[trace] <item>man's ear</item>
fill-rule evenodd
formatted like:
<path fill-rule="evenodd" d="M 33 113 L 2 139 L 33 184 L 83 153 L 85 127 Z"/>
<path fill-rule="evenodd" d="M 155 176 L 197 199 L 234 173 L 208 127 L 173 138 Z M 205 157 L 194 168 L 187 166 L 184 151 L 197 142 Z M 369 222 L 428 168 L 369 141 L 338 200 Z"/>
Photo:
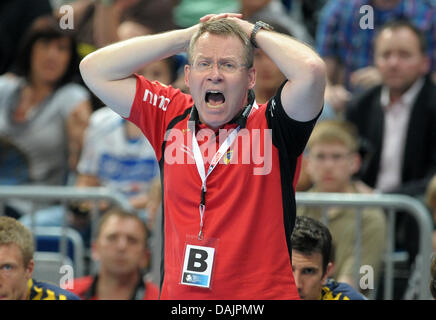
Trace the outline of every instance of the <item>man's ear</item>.
<path fill-rule="evenodd" d="M 184 79 L 185 85 L 189 88 L 190 88 L 189 83 L 189 75 L 191 70 L 190 69 L 190 65 L 188 64 L 187 63 L 184 67 Z"/>
<path fill-rule="evenodd" d="M 31 259 L 28 264 L 26 268 L 25 275 L 26 279 L 28 280 L 32 278 L 32 276 L 34 268 L 34 261 L 35 260 Z"/>
<path fill-rule="evenodd" d="M 333 262 L 329 262 L 326 269 L 325 273 L 322 279 L 322 280 L 324 284 L 326 280 L 333 275 L 335 267 L 334 268 L 334 264 Z"/>
<path fill-rule="evenodd" d="M 253 89 L 256 83 L 256 69 L 253 67 L 251 67 L 248 71 L 248 89 Z"/>

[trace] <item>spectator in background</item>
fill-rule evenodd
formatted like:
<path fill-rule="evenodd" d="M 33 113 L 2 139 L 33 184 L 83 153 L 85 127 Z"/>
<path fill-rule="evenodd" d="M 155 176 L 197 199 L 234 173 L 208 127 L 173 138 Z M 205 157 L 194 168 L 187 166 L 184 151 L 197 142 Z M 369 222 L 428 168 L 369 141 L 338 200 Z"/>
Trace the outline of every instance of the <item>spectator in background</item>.
<path fill-rule="evenodd" d="M 13 71 L 13 63 L 15 58 L 19 52 L 19 41 L 24 35 L 32 23 L 37 17 L 50 14 L 53 12 L 49 0 L 40 0 L 36 1 L 32 0 L 4 0 L 0 2 L 0 75 L 6 72 Z"/>
<path fill-rule="evenodd" d="M 308 160 L 307 171 L 313 182 L 313 187 L 307 191 L 314 192 L 361 193 L 360 188 L 352 179 L 354 173 L 358 171 L 360 164 L 357 139 L 349 124 L 341 121 L 326 120 L 316 125 L 308 142 Z M 299 207 L 297 211 L 298 215 L 308 216 L 320 221 L 326 218 L 328 222 L 327 224 L 332 234 L 335 251 L 335 259 L 336 266 L 334 274 L 334 279 L 355 286 L 354 275 L 355 266 L 354 247 L 356 232 L 356 218 L 354 209 L 339 207 L 332 207 L 327 210 L 327 217 L 322 216 L 323 208 L 313 207 Z M 380 210 L 373 208 L 365 208 L 361 210 L 362 232 L 361 254 L 360 261 L 361 265 L 370 265 L 374 271 L 375 279 L 379 277 L 383 259 L 386 224 L 384 213 Z"/>
<path fill-rule="evenodd" d="M 325 99 L 341 114 L 350 98 L 352 93 L 364 90 L 381 83 L 381 76 L 379 72 L 373 65 L 373 53 L 374 37 L 381 26 L 390 21 L 402 18 L 407 20 L 416 25 L 423 33 L 429 47 L 424 51 L 431 59 L 431 73 L 436 75 L 436 45 L 435 41 L 436 27 L 436 7 L 432 1 L 410 0 L 335 0 L 327 3 L 321 12 L 316 39 L 317 52 L 324 58 L 327 66 L 329 83 L 326 89 Z M 365 22 L 370 23 L 369 27 L 365 27 Z M 373 14 L 367 15 L 369 8 Z M 374 21 L 369 20 L 372 16 Z M 365 9 L 362 13 L 361 8 Z"/>
<path fill-rule="evenodd" d="M 127 10 L 138 4 L 140 0 L 77 0 L 68 4 L 73 8 L 74 18 L 74 29 L 77 40 L 77 51 L 81 60 L 87 55 L 100 48 L 106 45 L 119 41 L 119 28 L 122 23 L 126 21 L 125 15 Z M 97 110 L 105 105 L 90 91 L 91 102 L 93 110 Z M 61 16 L 60 12 L 56 13 L 59 19 Z M 144 26 L 145 29 L 150 30 Z"/>
<path fill-rule="evenodd" d="M 159 208 L 161 198 L 160 194 L 159 169 L 154 151 L 148 141 L 137 127 L 123 119 L 106 106 L 94 112 L 91 118 L 90 125 L 87 130 L 83 152 L 78 168 L 79 174 L 76 185 L 80 187 L 91 187 L 102 186 L 110 188 L 125 195 L 129 200 L 133 208 L 140 210 L 146 210 L 146 221 L 152 226 L 156 212 Z"/>
<path fill-rule="evenodd" d="M 34 252 L 34 242 L 32 233 L 15 219 L 8 217 L 0 217 L 0 300 L 80 300 L 77 296 L 54 285 L 32 279 L 34 264 L 33 256 Z"/>
<path fill-rule="evenodd" d="M 16 149 L 8 148 L 2 151 L 2 156 L 10 151 L 16 155 L 22 155 L 26 158 L 19 162 L 12 157 L 8 163 L 3 162 L 0 171 L 0 182 L 7 180 L 9 184 L 65 185 L 70 173 L 74 172 L 80 155 L 83 137 L 91 111 L 91 107 L 86 89 L 81 86 L 72 82 L 78 70 L 78 61 L 74 36 L 60 29 L 57 20 L 50 16 L 37 18 L 23 40 L 21 53 L 18 57 L 19 77 L 0 76 L 0 137 L 6 142 L 1 146 L 14 146 Z M 14 173 L 17 169 L 25 172 L 23 180 L 14 179 Z M 27 168 L 17 168 L 18 164 L 27 164 Z"/>
<path fill-rule="evenodd" d="M 433 251 L 436 252 L 436 174 L 431 180 L 427 187 L 425 197 L 425 202 L 430 211 L 432 215 L 433 227 L 433 236 L 432 243 Z"/>
<path fill-rule="evenodd" d="M 431 63 L 427 55 L 427 44 L 424 34 L 406 19 L 386 23 L 376 35 L 374 57 L 375 65 L 382 78 L 382 84 L 366 91 L 354 99 L 347 107 L 346 118 L 356 125 L 363 144 L 364 161 L 359 174 L 362 181 L 379 192 L 388 193 L 404 194 L 416 197 L 422 197 L 431 178 L 436 172 L 436 88 L 428 74 Z M 409 258 L 404 265 L 404 271 L 408 273 L 419 249 L 419 230 L 417 222 L 410 214 L 400 212 L 395 220 L 396 250 L 407 251 Z M 403 289 L 397 289 L 399 294 Z"/>
<path fill-rule="evenodd" d="M 158 164 L 153 150 L 149 142 L 135 125 L 126 121 L 106 106 L 92 113 L 84 138 L 83 149 L 78 167 L 77 187 L 93 187 L 102 186 L 110 188 L 127 196 L 133 208 L 141 212 L 141 216 L 151 229 L 161 201 L 161 195 Z M 68 218 L 68 225 L 78 231 L 87 245 L 90 244 L 90 221 L 89 216 L 90 206 L 86 203 L 72 205 L 67 208 L 57 206 L 37 211 L 32 217 L 28 216 L 22 218 L 21 222 L 27 226 L 31 226 L 33 222 L 37 226 L 61 226 L 65 213 Z M 173 58 L 167 58 L 148 65 L 138 72 L 152 79 L 168 85 L 175 79 L 176 75 L 174 71 Z M 123 40 L 145 34 L 150 31 L 141 25 L 130 21 L 125 21 L 119 26 L 117 33 Z M 102 204 L 99 208 L 103 211 L 108 209 L 108 203 Z"/>
<path fill-rule="evenodd" d="M 156 300 L 159 294 L 159 290 L 153 283 L 146 281 L 143 272 L 148 265 L 149 261 L 149 253 L 147 245 L 148 233 L 146 226 L 138 216 L 116 209 L 107 212 L 100 220 L 95 241 L 92 248 L 92 254 L 95 261 L 99 262 L 98 274 L 91 276 L 87 276 L 80 278 L 74 279 L 74 288 L 70 290 L 85 300 Z"/>
<path fill-rule="evenodd" d="M 426 54 L 426 43 L 424 35 L 414 25 L 404 20 L 389 22 L 380 30 L 375 40 L 375 65 L 382 77 L 382 84 L 370 89 L 354 99 L 348 106 L 346 115 L 347 119 L 356 125 L 359 134 L 367 148 L 366 158 L 361 173 L 361 178 L 365 183 L 381 192 L 400 193 L 414 196 L 423 194 L 430 179 L 436 171 L 436 132 L 434 128 L 436 121 L 436 87 L 426 75 L 429 70 L 430 62 Z"/>
<path fill-rule="evenodd" d="M 300 297 L 304 300 L 366 300 L 366 298 L 346 283 L 336 282 L 334 279 L 330 278 L 334 269 L 333 256 L 334 248 L 333 250 L 332 237 L 328 228 L 318 221 L 309 217 L 297 216 L 295 226 L 291 237 L 292 249 L 292 267 L 294 274 L 296 283 Z"/>

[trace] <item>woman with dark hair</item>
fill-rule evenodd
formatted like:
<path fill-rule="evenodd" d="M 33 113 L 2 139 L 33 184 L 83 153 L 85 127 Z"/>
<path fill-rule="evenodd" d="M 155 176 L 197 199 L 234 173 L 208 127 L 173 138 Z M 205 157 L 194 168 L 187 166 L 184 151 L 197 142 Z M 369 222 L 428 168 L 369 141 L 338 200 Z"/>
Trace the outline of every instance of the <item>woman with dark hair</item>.
<path fill-rule="evenodd" d="M 39 76 L 36 72 L 44 73 L 48 77 L 52 77 L 51 82 L 54 82 L 54 86 L 58 87 L 72 81 L 78 80 L 79 74 L 78 66 L 80 61 L 77 51 L 77 43 L 73 31 L 67 29 L 62 30 L 57 19 L 51 16 L 44 16 L 35 20 L 25 35 L 21 42 L 19 55 L 16 61 L 17 74 L 24 77 L 31 83 L 31 77 Z M 50 68 L 45 68 L 36 64 L 38 58 L 33 54 L 40 48 L 49 49 L 50 46 L 56 46 L 58 63 Z M 48 49 L 43 54 L 47 60 L 55 58 L 50 54 Z"/>
<path fill-rule="evenodd" d="M 78 70 L 78 59 L 74 37 L 71 33 L 60 29 L 58 21 L 49 15 L 36 19 L 23 39 L 21 53 L 17 59 L 18 76 L 0 76 L 0 137 L 9 143 L 2 146 L 14 145 L 26 159 L 20 162 L 14 161 L 5 162 L 5 157 L 0 158 L 0 172 L 11 175 L 22 168 L 16 168 L 18 163 L 28 163 L 28 177 L 27 181 L 15 181 L 0 174 L 0 184 L 7 180 L 9 184 L 28 184 L 61 185 L 66 183 L 70 170 L 75 170 L 80 152 L 84 133 L 92 110 L 88 91 L 80 85 L 72 82 Z M 1 150 L 1 154 L 6 154 L 9 150 Z"/>

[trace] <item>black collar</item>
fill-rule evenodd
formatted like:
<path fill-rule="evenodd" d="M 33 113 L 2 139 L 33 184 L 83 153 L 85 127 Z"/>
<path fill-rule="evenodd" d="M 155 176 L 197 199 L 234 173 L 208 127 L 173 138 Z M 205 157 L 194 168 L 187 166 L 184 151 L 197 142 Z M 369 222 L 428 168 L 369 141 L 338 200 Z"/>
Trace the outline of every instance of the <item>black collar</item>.
<path fill-rule="evenodd" d="M 140 273 L 139 276 L 139 280 L 130 298 L 130 300 L 142 300 L 145 295 L 146 288 L 145 286 L 144 279 L 142 273 Z M 94 275 L 92 283 L 88 290 L 85 291 L 83 295 L 84 299 L 85 300 L 89 300 L 95 297 L 96 297 L 96 292 L 98 281 L 98 275 Z"/>

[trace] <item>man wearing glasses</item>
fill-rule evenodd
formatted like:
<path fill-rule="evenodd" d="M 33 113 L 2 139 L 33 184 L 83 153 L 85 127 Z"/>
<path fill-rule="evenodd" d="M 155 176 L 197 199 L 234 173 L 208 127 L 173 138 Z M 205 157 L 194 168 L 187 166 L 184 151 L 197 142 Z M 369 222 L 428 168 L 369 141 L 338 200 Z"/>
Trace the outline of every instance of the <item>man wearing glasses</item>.
<path fill-rule="evenodd" d="M 322 107 L 325 82 L 325 65 L 313 50 L 289 37 L 272 31 L 267 24 L 259 22 L 254 25 L 241 19 L 241 14 L 220 14 L 204 16 L 197 25 L 186 29 L 132 39 L 103 48 L 85 58 L 81 64 L 81 72 L 86 83 L 105 103 L 122 116 L 140 127 L 154 148 L 160 164 L 163 192 L 164 226 L 164 248 L 160 298 L 166 299 L 299 299 L 292 272 L 290 239 L 295 219 L 294 184 L 297 178 L 299 159 Z M 191 95 L 134 74 L 138 69 L 151 62 L 178 53 L 187 49 L 189 64 L 185 66 L 185 81 Z M 279 67 L 287 79 L 267 104 L 257 105 L 252 90 L 255 85 L 256 72 L 253 66 L 253 51 L 256 46 L 264 50 Z"/>

